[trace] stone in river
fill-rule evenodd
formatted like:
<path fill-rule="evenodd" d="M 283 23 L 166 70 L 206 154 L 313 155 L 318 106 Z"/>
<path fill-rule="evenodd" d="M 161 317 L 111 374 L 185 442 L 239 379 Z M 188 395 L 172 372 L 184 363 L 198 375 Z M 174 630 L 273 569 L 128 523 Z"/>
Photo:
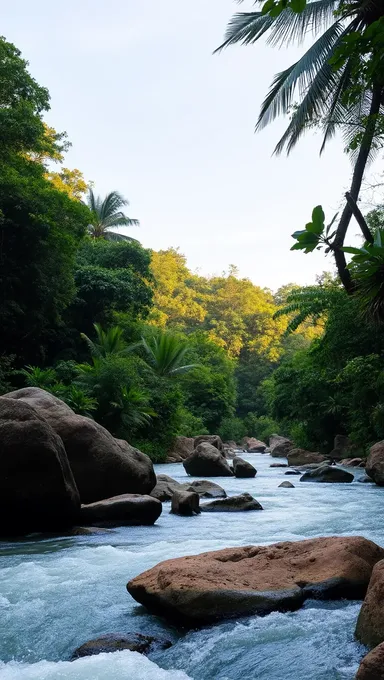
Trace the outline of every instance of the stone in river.
<path fill-rule="evenodd" d="M 342 599 L 362 599 L 365 594 L 374 565 L 384 558 L 384 550 L 374 543 L 362 537 L 348 537 L 316 538 L 302 541 L 278 543 L 268 546 L 252 546 L 231 548 L 164 561 L 130 580 L 126 587 L 133 598 L 152 612 L 182 625 L 191 627 L 208 624 L 224 619 L 281 611 L 293 611 L 299 609 L 307 598 L 327 600 Z"/>
<path fill-rule="evenodd" d="M 72 661 L 83 657 L 96 655 L 102 653 L 113 653 L 119 651 L 127 650 L 137 652 L 146 655 L 158 651 L 165 650 L 173 645 L 170 641 L 158 639 L 153 637 L 136 633 L 129 633 L 121 634 L 114 633 L 110 634 L 106 634 L 85 643 L 76 649 L 72 655 L 71 659 Z"/>

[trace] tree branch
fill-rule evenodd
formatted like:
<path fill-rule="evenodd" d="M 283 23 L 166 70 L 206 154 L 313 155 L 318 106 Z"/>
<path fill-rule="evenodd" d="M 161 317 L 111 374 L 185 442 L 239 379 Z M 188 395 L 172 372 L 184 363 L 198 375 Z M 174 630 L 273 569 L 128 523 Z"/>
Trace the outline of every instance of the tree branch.
<path fill-rule="evenodd" d="M 345 196 L 348 204 L 354 216 L 360 227 L 364 237 L 367 242 L 372 243 L 375 241 L 371 233 L 367 223 L 358 206 L 355 200 L 351 196 L 350 192 L 346 192 Z"/>

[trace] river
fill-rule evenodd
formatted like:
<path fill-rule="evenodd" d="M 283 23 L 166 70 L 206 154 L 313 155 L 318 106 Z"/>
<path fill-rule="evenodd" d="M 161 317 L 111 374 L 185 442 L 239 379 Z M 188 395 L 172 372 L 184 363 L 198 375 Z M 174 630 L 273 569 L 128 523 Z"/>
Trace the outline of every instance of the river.
<path fill-rule="evenodd" d="M 268 455 L 254 454 L 243 456 L 257 467 L 258 473 L 255 479 L 214 478 L 230 495 L 248 490 L 264 506 L 264 512 L 234 513 L 208 513 L 188 518 L 169 515 L 169 504 L 164 504 L 162 514 L 154 527 L 128 527 L 90 536 L 47 538 L 31 537 L 27 541 L 0 543 L 0 680 L 189 680 L 352 680 L 364 650 L 354 639 L 353 633 L 360 602 L 321 603 L 310 601 L 299 612 L 248 618 L 227 622 L 184 634 L 158 618 L 150 615 L 129 596 L 125 587 L 129 579 L 164 559 L 237 545 L 260 544 L 328 535 L 362 535 L 384 546 L 382 515 L 384 489 L 356 481 L 365 471 L 356 469 L 353 484 L 299 483 L 299 477 L 286 476 L 283 468 L 269 468 L 271 462 L 278 462 Z M 128 651 L 68 661 L 75 648 L 86 641 L 105 633 L 128 631 L 155 635 L 172 640 L 173 646 L 148 658 Z M 165 473 L 181 481 L 188 479 L 181 464 L 156 466 L 156 471 Z M 294 489 L 277 488 L 280 482 L 288 479 L 295 485 Z"/>

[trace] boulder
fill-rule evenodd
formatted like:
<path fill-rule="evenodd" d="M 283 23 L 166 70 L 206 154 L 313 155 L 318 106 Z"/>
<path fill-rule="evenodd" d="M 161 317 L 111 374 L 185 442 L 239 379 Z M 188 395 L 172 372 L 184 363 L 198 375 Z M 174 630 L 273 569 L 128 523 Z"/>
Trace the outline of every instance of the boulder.
<path fill-rule="evenodd" d="M 335 436 L 334 443 L 334 447 L 329 456 L 335 460 L 339 461 L 348 456 L 353 450 L 353 446 L 348 436 L 339 434 Z"/>
<path fill-rule="evenodd" d="M 384 641 L 384 559 L 376 564 L 373 570 L 366 595 L 358 617 L 355 634 L 358 640 L 371 649 Z"/>
<path fill-rule="evenodd" d="M 219 435 L 201 435 L 194 438 L 194 446 L 195 450 L 201 443 L 208 443 L 215 447 L 218 451 L 223 451 L 223 443 Z"/>
<path fill-rule="evenodd" d="M 127 585 L 128 591 L 135 600 L 147 607 L 150 611 L 187 626 L 205 625 L 219 620 L 280 611 L 294 611 L 301 607 L 307 598 L 327 599 L 358 599 L 364 597 L 374 564 L 384 557 L 384 550 L 370 541 L 361 537 L 326 537 L 294 542 L 287 542 L 264 546 L 237 547 L 164 561 L 134 578 Z"/>
<path fill-rule="evenodd" d="M 200 498 L 198 492 L 182 491 L 177 490 L 172 496 L 171 509 L 170 513 L 185 516 L 190 516 L 201 513 L 200 512 L 199 502 Z"/>
<path fill-rule="evenodd" d="M 295 488 L 293 484 L 291 482 L 287 481 L 283 481 L 279 486 L 278 488 Z"/>
<path fill-rule="evenodd" d="M 223 448 L 223 455 L 228 459 L 233 459 L 237 454 L 237 450 L 227 447 L 224 443 Z"/>
<path fill-rule="evenodd" d="M 251 478 L 256 476 L 257 471 L 251 464 L 240 457 L 235 457 L 233 460 L 233 470 L 236 478 Z"/>
<path fill-rule="evenodd" d="M 219 450 L 211 444 L 207 442 L 202 442 L 197 446 L 192 455 L 187 458 L 183 463 L 184 468 L 189 475 L 198 477 L 203 476 L 213 477 L 218 476 L 232 476 L 232 472 L 226 460 Z"/>
<path fill-rule="evenodd" d="M 194 438 L 192 438 L 181 436 L 176 436 L 170 451 L 168 452 L 167 457 L 165 462 L 168 463 L 181 462 L 193 453 L 194 448 Z"/>
<path fill-rule="evenodd" d="M 354 480 L 354 476 L 352 474 L 334 466 L 323 465 L 316 469 L 305 472 L 303 476 L 300 478 L 300 482 L 309 482 L 332 483 L 350 483 Z"/>
<path fill-rule="evenodd" d="M 282 463 L 274 463 L 269 465 L 270 468 L 284 468 L 288 467 L 288 464 Z"/>
<path fill-rule="evenodd" d="M 295 448 L 291 449 L 287 455 L 288 465 L 293 466 L 298 466 L 310 464 L 319 464 L 328 459 L 323 455 L 317 452 L 312 452 L 308 451 L 299 448 Z"/>
<path fill-rule="evenodd" d="M 45 419 L 29 404 L 1 396 L 0 401 L 0 515 L 1 519 L 0 536 L 12 536 L 41 531 L 55 531 L 76 524 L 80 508 L 80 498 L 62 441 Z"/>
<path fill-rule="evenodd" d="M 84 657 L 96 655 L 102 653 L 111 653 L 119 651 L 127 650 L 140 653 L 146 655 L 155 652 L 165 650 L 173 645 L 170 641 L 158 639 L 153 637 L 136 633 L 119 634 L 113 633 L 103 635 L 98 638 L 88 641 L 76 649 L 72 655 L 71 661 Z"/>
<path fill-rule="evenodd" d="M 233 496 L 228 498 L 215 500 L 200 506 L 201 511 L 206 512 L 237 512 L 257 510 L 263 510 L 261 504 L 248 493 L 244 493 L 237 496 Z"/>
<path fill-rule="evenodd" d="M 365 656 L 361 662 L 357 673 L 354 680 L 384 680 L 384 642 L 376 647 Z"/>
<path fill-rule="evenodd" d="M 343 466 L 354 467 L 365 467 L 366 463 L 366 461 L 361 458 L 357 457 L 355 458 L 347 458 L 340 461 L 339 464 Z"/>
<path fill-rule="evenodd" d="M 155 487 L 156 479 L 151 460 L 144 454 L 131 446 L 125 441 L 116 439 L 104 428 L 93 420 L 76 414 L 61 400 L 41 389 L 31 387 L 8 393 L 7 398 L 23 402 L 33 407 L 49 424 L 62 439 L 82 503 L 88 504 L 100 500 L 127 493 L 147 494 Z"/>
<path fill-rule="evenodd" d="M 270 455 L 273 457 L 286 457 L 289 452 L 293 447 L 293 443 L 288 439 L 279 435 L 274 434 L 270 437 L 269 441 Z"/>
<path fill-rule="evenodd" d="M 263 452 L 266 450 L 267 446 L 265 443 L 255 438 L 252 437 L 248 438 L 248 437 L 244 439 L 246 451 L 251 453 L 252 452 Z"/>
<path fill-rule="evenodd" d="M 196 480 L 188 483 L 188 489 L 197 492 L 201 498 L 225 498 L 227 495 L 225 491 L 222 487 L 215 483 L 207 480 Z"/>
<path fill-rule="evenodd" d="M 93 525 L 102 527 L 132 526 L 137 525 L 151 525 L 155 523 L 162 511 L 162 505 L 160 501 L 148 495 L 128 494 L 124 494 L 86 505 L 81 505 L 80 520 L 83 525 Z"/>
<path fill-rule="evenodd" d="M 175 480 L 167 475 L 163 474 L 159 474 L 157 477 L 157 482 L 155 488 L 151 491 L 150 496 L 159 500 L 162 502 L 170 501 L 174 493 L 178 490 L 186 490 L 185 487 L 186 485 L 180 483 Z M 191 486 L 187 484 L 188 488 L 187 490 L 191 490 Z"/>
<path fill-rule="evenodd" d="M 384 439 L 371 447 L 366 463 L 366 473 L 376 484 L 380 486 L 384 486 Z"/>

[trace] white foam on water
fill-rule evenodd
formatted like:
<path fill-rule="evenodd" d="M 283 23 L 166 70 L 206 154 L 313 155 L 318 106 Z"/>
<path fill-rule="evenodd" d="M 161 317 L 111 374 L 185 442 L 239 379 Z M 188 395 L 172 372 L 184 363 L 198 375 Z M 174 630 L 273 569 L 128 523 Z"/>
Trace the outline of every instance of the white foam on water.
<path fill-rule="evenodd" d="M 359 605 L 347 603 L 309 605 L 295 614 L 276 614 L 224 623 L 184 635 L 149 613 L 129 596 L 125 587 L 129 579 L 165 559 L 237 545 L 263 544 L 284 540 L 295 540 L 323 535 L 362 535 L 379 543 L 383 543 L 381 525 L 383 489 L 370 484 L 306 484 L 293 477 L 294 489 L 277 488 L 284 479 L 284 468 L 270 468 L 271 456 L 254 455 L 243 456 L 257 467 L 258 473 L 254 479 L 213 479 L 224 487 L 229 495 L 247 491 L 256 497 L 266 509 L 262 512 L 234 513 L 203 513 L 197 517 L 184 518 L 169 514 L 169 504 L 163 504 L 163 513 L 154 527 L 125 527 L 109 533 L 83 537 L 42 540 L 38 537 L 30 541 L 0 545 L 0 659 L 5 663 L 0 668 L 0 680 L 109 680 L 131 678 L 192 678 L 196 680 L 323 680 L 352 680 L 363 651 L 352 639 Z M 173 640 L 174 646 L 147 659 L 115 654 L 67 663 L 73 651 L 86 641 L 106 633 L 123 633 L 132 631 Z M 185 482 L 188 478 L 182 465 L 157 466 L 157 470 Z M 363 476 L 364 470 L 353 470 L 354 475 Z"/>
<path fill-rule="evenodd" d="M 54 662 L 43 661 L 30 665 L 13 662 L 0 665 L 0 680 L 140 680 L 193 680 L 182 671 L 174 670 L 164 670 L 145 657 L 136 652 L 122 651 L 111 654 L 102 654 L 92 657 L 83 658 L 73 662 Z"/>

